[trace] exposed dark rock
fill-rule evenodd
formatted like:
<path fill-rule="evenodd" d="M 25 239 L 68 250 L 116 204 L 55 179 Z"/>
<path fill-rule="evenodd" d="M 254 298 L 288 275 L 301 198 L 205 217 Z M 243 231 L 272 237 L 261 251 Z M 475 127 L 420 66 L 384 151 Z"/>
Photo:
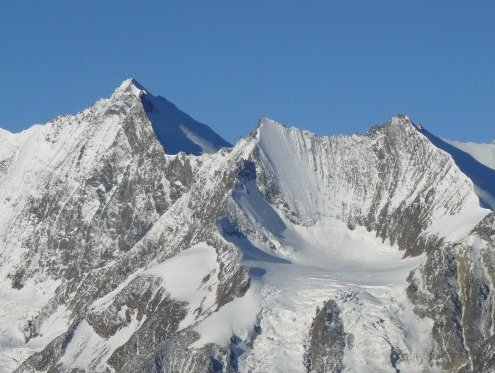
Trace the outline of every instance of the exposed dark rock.
<path fill-rule="evenodd" d="M 309 345 L 305 357 L 305 364 L 309 372 L 342 372 L 344 368 L 343 361 L 344 350 L 347 336 L 344 330 L 342 321 L 340 317 L 340 310 L 337 304 L 334 300 L 329 300 L 324 305 L 315 318 L 311 327 Z"/>

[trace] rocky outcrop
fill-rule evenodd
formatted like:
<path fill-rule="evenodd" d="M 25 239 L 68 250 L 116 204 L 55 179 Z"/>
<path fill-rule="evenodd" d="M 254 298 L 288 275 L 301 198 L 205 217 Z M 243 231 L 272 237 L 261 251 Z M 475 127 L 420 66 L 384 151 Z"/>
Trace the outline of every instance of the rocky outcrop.
<path fill-rule="evenodd" d="M 494 368 L 493 348 L 495 335 L 493 331 L 494 320 L 494 308 L 495 250 L 495 222 L 493 213 L 485 218 L 466 238 L 454 244 L 447 245 L 429 254 L 425 263 L 409 276 L 407 290 L 409 297 L 415 305 L 415 312 L 422 317 L 428 317 L 435 321 L 432 332 L 434 343 L 432 354 L 432 361 L 447 371 L 488 371 Z"/>
<path fill-rule="evenodd" d="M 309 347 L 305 356 L 306 364 L 308 372 L 342 372 L 344 368 L 343 361 L 344 351 L 347 338 L 340 315 L 340 310 L 337 304 L 334 300 L 329 300 L 317 314 L 311 326 Z"/>

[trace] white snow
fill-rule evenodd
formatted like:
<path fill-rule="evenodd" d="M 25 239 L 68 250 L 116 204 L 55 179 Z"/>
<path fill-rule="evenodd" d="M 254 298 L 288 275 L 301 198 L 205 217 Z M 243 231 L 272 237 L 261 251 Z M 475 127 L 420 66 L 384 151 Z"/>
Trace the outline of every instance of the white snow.
<path fill-rule="evenodd" d="M 99 336 L 88 323 L 85 319 L 78 325 L 70 342 L 60 362 L 64 367 L 72 369 L 78 368 L 90 371 L 105 371 L 105 368 L 111 369 L 106 364 L 107 360 L 116 349 L 126 343 L 135 331 L 139 328 L 146 319 L 145 315 L 141 320 L 137 320 L 135 311 L 131 317 L 131 322 L 126 326 L 120 329 L 112 336 L 107 339 Z"/>
<path fill-rule="evenodd" d="M 312 134 L 282 126 L 264 117 L 257 132 L 261 161 L 277 182 L 287 205 L 304 219 L 302 224 L 294 224 L 282 213 L 280 208 L 267 202 L 254 180 L 246 180 L 234 193 L 230 209 L 248 234 L 247 238 L 232 238 L 244 253 L 244 264 L 250 267 L 253 274 L 252 285 L 261 288 L 261 309 L 257 317 L 262 332 L 254 341 L 252 348 L 243 345 L 245 352 L 239 358 L 240 371 L 261 372 L 306 372 L 302 357 L 308 342 L 309 331 L 317 309 L 330 299 L 335 300 L 340 308 L 345 332 L 353 335 L 353 346 L 347 344 L 344 354 L 345 372 L 393 370 L 390 360 L 390 345 L 398 348 L 408 356 L 397 362 L 397 368 L 405 371 L 418 372 L 433 369 L 429 366 L 432 320 L 417 317 L 405 293 L 405 281 L 410 272 L 425 261 L 424 255 L 414 258 L 403 258 L 403 253 L 395 246 L 376 237 L 376 233 L 358 225 L 351 231 L 339 217 L 339 206 L 351 206 L 350 211 L 365 211 L 370 199 L 361 200 L 358 188 L 364 183 L 362 194 L 371 189 L 377 175 L 373 173 L 373 163 L 365 157 L 371 153 L 367 146 L 368 139 L 358 136 L 339 138 L 341 145 L 333 138 L 322 138 L 317 142 Z M 489 211 L 480 207 L 472 182 L 450 161 L 450 168 L 445 168 L 447 174 L 437 182 L 437 202 L 432 213 L 432 223 L 425 234 L 438 234 L 448 240 L 455 240 L 467 234 Z M 412 203 L 420 189 L 428 187 L 428 179 L 423 176 L 411 191 L 411 160 L 404 152 L 404 164 L 399 177 L 399 191 L 390 201 L 393 207 L 405 202 Z M 368 182 L 355 181 L 347 188 L 338 177 L 345 171 L 346 157 L 338 158 L 334 147 L 341 146 L 354 162 L 363 165 L 359 168 Z M 433 155 L 439 153 L 428 140 L 419 138 Z M 212 327 L 203 329 L 202 336 L 213 332 L 218 324 L 212 323 Z M 342 167 L 342 173 L 336 175 L 327 170 Z M 241 317 L 253 319 L 255 314 L 246 315 L 247 306 Z M 403 128 L 416 137 L 414 127 Z M 451 207 L 453 199 L 460 202 L 455 208 Z M 323 159 L 325 155 L 334 156 L 330 161 Z M 438 158 L 439 166 L 443 166 L 443 159 Z"/>
<path fill-rule="evenodd" d="M 200 243 L 159 264 L 153 266 L 143 272 L 143 275 L 151 275 L 163 278 L 163 286 L 173 299 L 186 302 L 188 303 L 188 314 L 185 319 L 180 322 L 179 329 L 187 327 L 193 323 L 205 313 L 212 310 L 216 305 L 216 286 L 218 282 L 217 276 L 219 270 L 215 248 L 204 243 Z"/>
<path fill-rule="evenodd" d="M 78 189 L 81 185 L 81 179 L 88 176 L 95 167 L 101 167 L 98 162 L 110 147 L 114 147 L 115 139 L 122 135 L 121 119 L 117 116 L 110 116 L 98 123 L 91 123 L 93 110 L 105 110 L 107 106 L 112 104 L 110 100 L 102 100 L 93 107 L 71 117 L 60 117 L 45 125 L 36 125 L 22 132 L 15 134 L 9 144 L 16 144 L 10 147 L 10 165 L 6 171 L 0 178 L 0 204 L 2 211 L 0 215 L 0 260 L 5 263 L 0 269 L 0 278 L 4 277 L 19 261 L 23 253 L 21 249 L 13 251 L 2 249 L 9 246 L 9 240 L 20 240 L 22 236 L 31 233 L 27 227 L 25 231 L 7 233 L 17 215 L 17 211 L 44 192 L 46 184 L 51 180 L 64 180 L 64 188 L 68 191 L 64 198 L 70 199 L 72 192 Z M 94 212 L 98 207 L 96 201 L 91 201 L 83 207 L 84 219 L 91 219 Z M 122 153 L 121 162 L 127 162 L 125 154 L 129 152 L 129 144 L 125 141 L 119 141 L 123 149 L 116 149 Z"/>
<path fill-rule="evenodd" d="M 235 335 L 242 339 L 246 339 L 251 334 L 256 322 L 256 318 L 260 308 L 260 295 L 261 287 L 259 283 L 253 282 L 245 295 L 228 303 L 204 320 L 198 323 L 194 330 L 199 332 L 201 336 L 199 340 L 195 341 L 190 347 L 193 348 L 202 346 L 208 343 L 214 343 L 225 346 L 229 346 L 230 338 Z"/>
<path fill-rule="evenodd" d="M 240 371 L 259 372 L 306 372 L 302 357 L 308 342 L 308 335 L 317 308 L 330 299 L 337 299 L 341 308 L 345 331 L 354 335 L 354 347 L 345 351 L 346 371 L 378 371 L 390 365 L 390 340 L 408 352 L 409 358 L 400 368 L 410 372 L 429 365 L 425 352 L 429 343 L 431 323 L 415 316 L 404 292 L 405 279 L 410 272 L 425 260 L 424 256 L 403 259 L 403 254 L 398 248 L 378 239 L 375 233 L 358 226 L 353 230 L 348 229 L 347 225 L 335 218 L 325 217 L 308 226 L 293 224 L 276 208 L 265 201 L 254 181 L 247 181 L 242 189 L 235 190 L 232 210 L 244 215 L 256 230 L 263 233 L 276 248 L 275 252 L 264 242 L 249 236 L 250 242 L 240 239 L 234 242 L 244 251 L 244 264 L 251 268 L 253 275 L 251 283 L 261 294 L 259 313 L 247 306 L 243 307 L 238 319 L 259 320 L 262 333 L 255 338 L 253 348 L 243 346 L 246 352 L 239 357 Z M 217 332 L 223 324 L 205 319 L 198 329 L 202 336 L 201 342 L 226 340 L 228 334 Z M 224 317 L 231 324 L 232 313 L 228 311 Z M 352 302 L 347 301 L 346 294 L 352 295 Z M 213 340 L 208 336 L 222 334 Z M 374 329 L 374 325 L 381 325 L 378 331 Z M 242 298 L 233 302 L 242 303 Z M 383 326 L 379 320 L 386 320 Z"/>
<path fill-rule="evenodd" d="M 428 228 L 426 232 L 433 235 L 436 234 L 444 238 L 448 241 L 454 242 L 466 236 L 490 211 L 490 210 L 480 207 L 479 199 L 476 194 L 470 194 L 467 198 L 466 202 L 459 213 L 451 215 L 446 213 L 445 215 L 434 213 L 433 216 L 432 223 Z M 473 191 L 477 191 L 479 196 L 479 189 L 473 184 Z"/>
<path fill-rule="evenodd" d="M 32 339 L 26 344 L 25 341 L 25 336 L 22 331 L 27 324 L 29 320 L 33 320 L 55 293 L 55 289 L 60 285 L 60 281 L 54 281 L 46 278 L 45 281 L 37 283 L 32 280 L 28 281 L 22 289 L 18 290 L 10 288 L 10 283 L 4 281 L 0 281 L 0 366 L 8 371 L 13 371 L 23 361 L 33 353 L 39 351 L 54 338 L 63 333 L 67 326 L 68 321 L 65 315 L 65 307 L 59 307 L 48 319 L 44 321 L 40 330 L 41 335 Z"/>
<path fill-rule="evenodd" d="M 421 191 L 429 189 L 435 182 L 436 200 L 432 213 L 434 220 L 442 222 L 429 231 L 439 234 L 448 240 L 455 240 L 468 232 L 490 211 L 480 206 L 479 199 L 472 181 L 459 169 L 450 157 L 446 167 L 444 154 L 427 137 L 422 135 L 411 125 L 401 125 L 401 130 L 424 148 L 424 154 L 405 148 L 409 144 L 395 144 L 398 148 L 390 161 L 395 164 L 397 176 L 379 174 L 381 160 L 374 156 L 374 147 L 383 145 L 380 138 L 372 139 L 365 136 L 356 136 L 318 137 L 309 132 L 287 127 L 267 118 L 262 118 L 257 132 L 259 143 L 260 157 L 271 176 L 275 179 L 288 207 L 302 219 L 304 225 L 310 225 L 321 219 L 330 217 L 345 221 L 354 215 L 367 214 L 379 188 L 391 188 L 379 191 L 382 195 L 378 203 L 377 212 L 387 204 L 390 212 L 403 204 L 410 205 L 415 201 Z M 419 173 L 415 170 L 426 156 L 430 168 L 424 173 Z M 457 201 L 457 212 L 453 207 L 453 201 Z M 396 121 L 407 123 L 402 119 L 394 117 Z M 440 178 L 437 173 L 446 172 Z"/>
<path fill-rule="evenodd" d="M 167 288 L 173 298 L 178 300 L 190 302 L 194 301 L 196 297 L 196 292 L 201 284 L 202 280 L 209 274 L 217 272 L 218 266 L 216 259 L 216 255 L 215 248 L 205 244 L 196 244 L 190 248 L 165 261 L 146 270 L 142 274 L 149 274 L 161 277 L 164 281 L 164 287 Z"/>
<path fill-rule="evenodd" d="M 139 97 L 143 94 L 147 93 L 134 79 L 130 78 L 125 80 L 124 80 L 118 88 L 114 91 L 113 95 L 117 95 L 121 94 L 130 93 L 137 97 Z"/>
<path fill-rule="evenodd" d="M 410 259 L 402 259 L 403 253 L 399 251 L 398 247 L 393 247 L 376 237 L 376 232 L 368 232 L 363 226 L 356 226 L 354 230 L 348 229 L 346 224 L 336 218 L 324 217 L 309 226 L 294 224 L 289 220 L 275 207 L 267 203 L 257 188 L 256 181 L 246 181 L 246 189 L 235 193 L 235 203 L 257 229 L 269 236 L 277 247 L 277 253 L 283 258 L 295 263 L 305 266 L 322 267 L 337 273 L 351 273 L 354 280 L 356 272 L 365 275 L 369 271 L 390 276 L 388 281 L 394 284 L 401 283 L 404 278 L 404 270 L 407 272 L 422 261 L 422 258 Z M 267 254 L 274 255 L 275 253 L 266 248 Z M 364 283 L 372 285 L 367 278 Z M 258 247 L 264 247 L 259 242 Z"/>
<path fill-rule="evenodd" d="M 204 243 L 199 243 L 169 259 L 163 262 L 152 266 L 143 271 L 138 271 L 128 278 L 123 284 L 103 298 L 97 300 L 92 304 L 91 309 L 100 309 L 106 307 L 119 292 L 136 276 L 155 276 L 163 279 L 163 286 L 173 299 L 186 302 L 189 311 L 185 319 L 180 323 L 179 330 L 187 327 L 204 317 L 205 313 L 215 307 L 217 278 L 219 268 L 216 259 L 216 252 L 214 248 Z M 124 344 L 143 323 L 145 319 L 137 320 L 133 313 L 131 324 L 118 330 L 116 334 L 107 339 L 100 337 L 86 321 L 82 321 L 76 330 L 73 338 L 61 362 L 67 367 L 95 370 L 104 370 L 106 361 L 111 355 L 115 349 Z M 119 311 L 124 315 L 125 309 Z M 201 308 L 201 313 L 197 310 Z"/>
<path fill-rule="evenodd" d="M 495 169 L 495 143 L 486 143 L 462 142 L 443 138 L 442 140 L 459 149 L 469 154 L 479 162 L 490 168 Z"/>
<path fill-rule="evenodd" d="M 60 283 L 43 277 L 43 273 L 38 273 L 21 290 L 11 289 L 12 280 L 6 275 L 14 272 L 16 267 L 20 265 L 27 247 L 22 244 L 33 231 L 33 224 L 29 216 L 19 216 L 31 202 L 47 192 L 46 187 L 51 182 L 60 181 L 60 204 L 65 204 L 92 173 L 102 167 L 102 161 L 111 147 L 116 155 L 116 161 L 121 163 L 124 171 L 130 150 L 129 144 L 122 130 L 122 118 L 117 114 L 102 116 L 110 107 L 123 98 L 115 97 L 112 99 L 100 100 L 93 106 L 73 116 L 58 117 L 44 125 L 35 125 L 19 133 L 0 132 L 0 162 L 6 161 L 8 166 L 0 175 L 0 358 L 0 366 L 15 367 L 34 352 L 40 350 L 68 326 L 64 309 L 60 307 L 46 320 L 41 325 L 42 336 L 35 337 L 26 344 L 21 329 L 24 323 L 36 316 L 54 295 L 54 290 Z M 89 220 L 97 207 L 97 198 L 92 198 L 82 207 L 83 219 Z M 124 106 L 128 112 L 134 105 L 140 104 L 139 100 L 129 100 Z M 37 262 L 38 258 L 32 257 L 33 264 Z M 25 225 L 18 226 L 19 221 Z"/>
<path fill-rule="evenodd" d="M 307 372 L 302 360 L 308 340 L 308 334 L 317 309 L 330 299 L 336 299 L 340 309 L 345 332 L 354 336 L 352 349 L 348 343 L 344 353 L 345 372 L 374 371 L 386 371 L 386 367 L 390 367 L 390 343 L 400 347 L 409 355 L 409 359 L 397 368 L 413 372 L 428 368 L 427 350 L 431 342 L 429 332 L 433 326 L 428 319 L 419 319 L 414 313 L 404 293 L 402 284 L 381 286 L 366 285 L 366 282 L 387 283 L 389 279 L 385 279 L 370 268 L 371 273 L 337 273 L 329 269 L 318 267 L 308 267 L 290 264 L 249 262 L 245 264 L 266 270 L 266 274 L 254 282 L 263 282 L 260 320 L 261 334 L 256 337 L 253 348 L 242 355 L 239 362 L 241 371 L 258 372 Z M 403 271 L 403 275 L 407 275 L 407 271 Z"/>

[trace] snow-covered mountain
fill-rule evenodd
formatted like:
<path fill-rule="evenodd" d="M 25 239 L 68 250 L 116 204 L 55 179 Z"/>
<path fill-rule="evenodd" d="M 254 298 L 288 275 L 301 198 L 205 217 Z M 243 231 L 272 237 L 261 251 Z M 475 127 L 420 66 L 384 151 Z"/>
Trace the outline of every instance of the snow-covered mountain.
<path fill-rule="evenodd" d="M 422 128 L 418 129 L 429 138 L 434 145 L 450 154 L 458 166 L 475 184 L 475 191 L 484 205 L 491 209 L 495 208 L 495 144 L 485 144 L 463 143 L 456 141 L 444 140 L 439 138 Z"/>
<path fill-rule="evenodd" d="M 119 95 L 123 93 L 132 93 L 140 98 L 145 111 L 153 127 L 156 136 L 159 140 L 167 154 L 175 154 L 182 152 L 189 154 L 200 155 L 204 153 L 214 153 L 223 147 L 231 147 L 231 145 L 207 126 L 198 122 L 180 110 L 174 105 L 161 96 L 155 96 L 151 94 L 134 79 L 128 79 L 122 83 L 120 87 L 115 91 L 114 95 Z"/>
<path fill-rule="evenodd" d="M 77 115 L 62 117 L 16 134 L 0 132 L 0 371 L 177 372 L 240 372 L 487 371 L 495 368 L 495 218 L 491 202 L 495 194 L 490 183 L 495 172 L 486 148 L 444 141 L 400 115 L 362 135 L 322 137 L 263 118 L 253 132 L 232 147 L 208 127 L 193 120 L 163 98 L 154 96 L 132 79 L 124 82 L 109 99 L 104 99 Z"/>

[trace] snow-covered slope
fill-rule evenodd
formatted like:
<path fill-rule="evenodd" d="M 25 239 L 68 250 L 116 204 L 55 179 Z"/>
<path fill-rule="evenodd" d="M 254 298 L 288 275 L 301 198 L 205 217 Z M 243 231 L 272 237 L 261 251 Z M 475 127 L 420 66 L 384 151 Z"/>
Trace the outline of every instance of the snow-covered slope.
<path fill-rule="evenodd" d="M 475 185 L 475 190 L 477 194 L 482 201 L 484 205 L 492 209 L 495 209 L 495 170 L 491 165 L 492 158 L 494 155 L 495 147 L 490 144 L 465 144 L 444 140 L 432 134 L 422 127 L 417 128 L 436 146 L 450 154 L 462 172 L 463 172 L 472 180 Z"/>
<path fill-rule="evenodd" d="M 62 117 L 17 134 L 0 132 L 0 369 L 8 372 L 61 371 L 172 372 L 441 371 L 476 371 L 493 368 L 494 300 L 493 212 L 480 206 L 479 189 L 469 173 L 429 135 L 417 127 L 402 114 L 362 135 L 322 137 L 263 118 L 254 132 L 231 147 L 204 125 L 200 125 L 164 99 L 151 95 L 135 81 L 127 80 L 112 95 L 75 116 Z"/>
<path fill-rule="evenodd" d="M 475 159 L 479 162 L 490 168 L 495 169 L 495 141 L 491 143 L 479 143 L 469 142 L 465 143 L 453 140 L 443 139 L 444 141 L 469 154 Z"/>
<path fill-rule="evenodd" d="M 415 307 L 404 290 L 405 280 L 413 269 L 427 260 L 431 252 L 441 250 L 442 242 L 451 242 L 466 235 L 490 211 L 481 208 L 472 183 L 456 166 L 452 159 L 416 130 L 406 116 L 396 116 L 383 126 L 361 135 L 320 138 L 308 132 L 283 126 L 264 117 L 253 135 L 257 144 L 243 171 L 230 203 L 229 214 L 222 224 L 226 236 L 243 251 L 245 263 L 251 268 L 252 282 L 263 284 L 259 327 L 262 332 L 238 360 L 242 371 L 361 371 L 432 371 L 436 369 L 429 361 L 429 353 L 436 348 L 437 341 L 429 335 L 434 321 L 415 314 Z M 423 254 L 415 258 L 404 258 L 401 249 L 410 255 Z M 326 316 L 319 313 L 330 305 L 332 310 Z"/>
<path fill-rule="evenodd" d="M 143 105 L 156 134 L 164 148 L 167 154 L 175 154 L 182 152 L 189 154 L 199 155 L 205 153 L 213 153 L 224 147 L 230 147 L 230 144 L 204 124 L 198 122 L 180 110 L 173 104 L 160 96 L 155 96 L 148 92 L 135 79 L 128 79 L 117 89 L 116 93 L 123 92 L 131 92 L 141 98 Z"/>
<path fill-rule="evenodd" d="M 416 210 L 427 209 L 428 215 L 419 214 L 411 224 L 418 225 L 417 233 L 428 230 L 446 239 L 456 239 L 468 233 L 487 211 L 479 206 L 479 201 L 469 180 L 448 157 L 418 132 L 407 117 L 399 115 L 394 117 L 384 126 L 370 130 L 366 135 L 327 137 L 320 138 L 308 132 L 286 127 L 267 119 L 262 120 L 258 131 L 259 143 L 257 160 L 263 173 L 259 177 L 260 185 L 265 178 L 268 182 L 262 186 L 271 200 L 281 207 L 292 220 L 307 225 L 326 217 L 334 217 L 352 225 L 359 224 L 384 233 L 383 237 L 401 243 L 401 237 L 396 237 L 392 229 L 400 229 L 390 217 L 394 215 L 411 215 L 412 211 L 404 211 L 411 206 L 416 206 Z M 412 250 L 413 244 L 404 242 L 401 248 Z"/>

